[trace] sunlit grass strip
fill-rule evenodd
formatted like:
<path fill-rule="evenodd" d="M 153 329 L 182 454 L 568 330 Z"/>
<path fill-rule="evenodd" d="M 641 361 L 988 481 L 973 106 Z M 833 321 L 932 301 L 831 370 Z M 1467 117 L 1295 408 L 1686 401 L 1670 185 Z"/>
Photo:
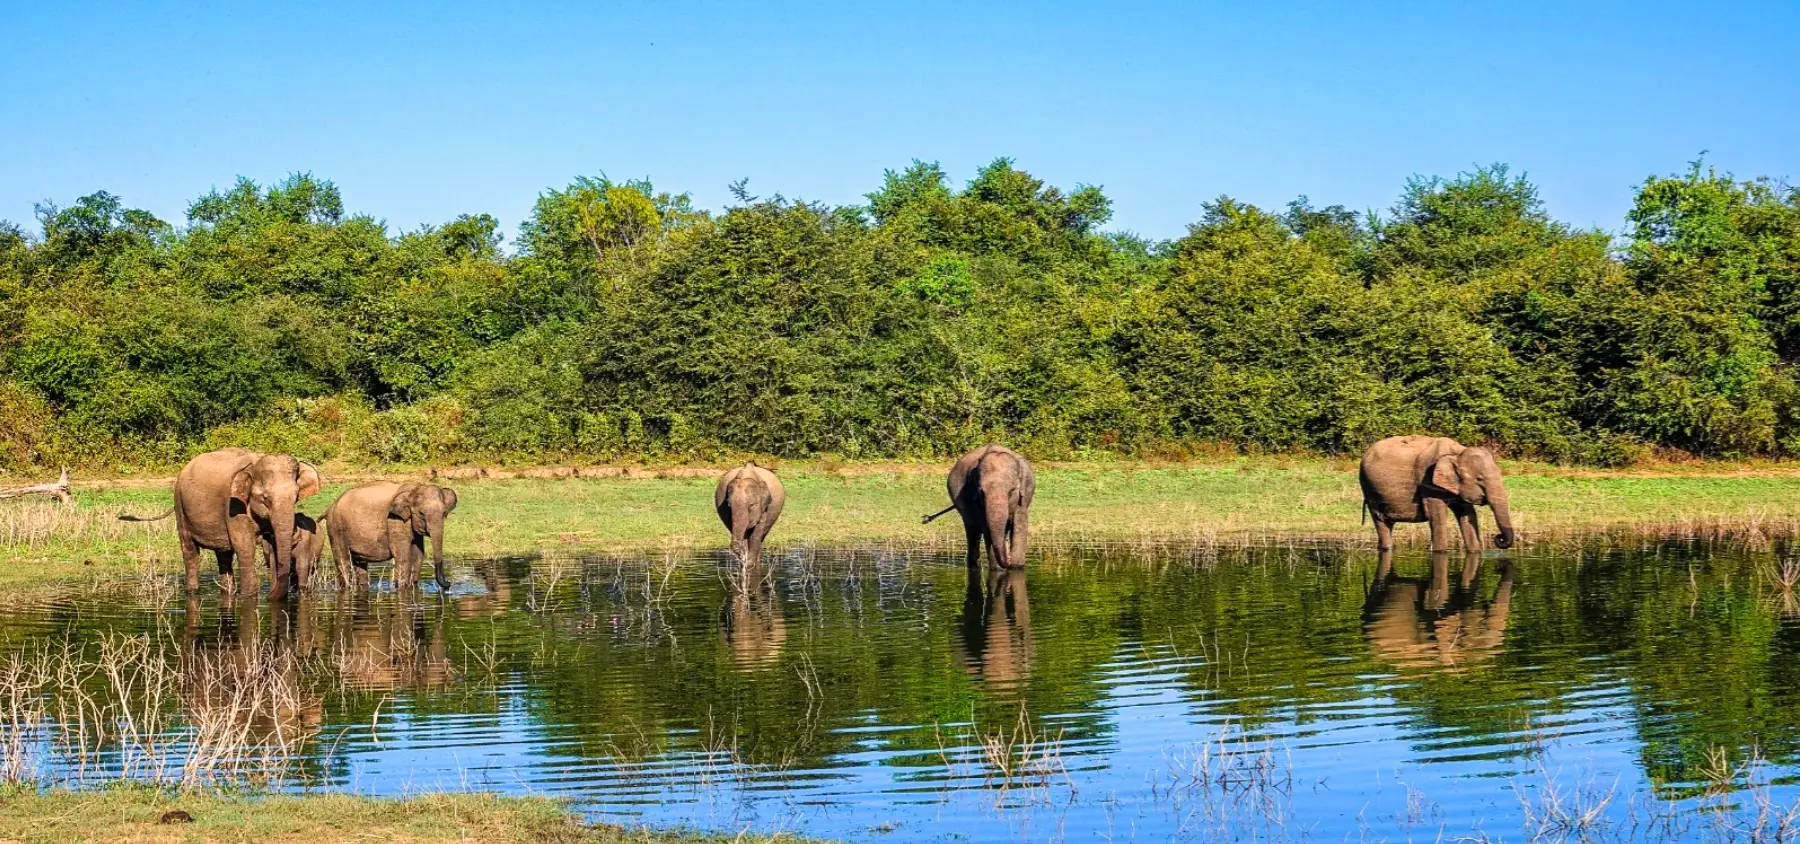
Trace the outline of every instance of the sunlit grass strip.
<path fill-rule="evenodd" d="M 428 844 L 477 841 L 540 844 L 671 844 L 714 841 L 759 842 L 796 839 L 748 833 L 718 837 L 679 831 L 665 832 L 586 823 L 559 801 L 538 797 L 504 797 L 486 793 L 425 794 L 393 799 L 337 794 L 247 796 L 240 793 L 179 791 L 119 783 L 103 789 L 77 791 L 0 788 L 0 840 L 60 844 L 71 841 L 133 841 L 236 842 L 267 839 L 287 842 L 398 841 Z"/>
<path fill-rule="evenodd" d="M 1190 466 L 1116 464 L 1043 468 L 1033 515 L 1034 550 L 1066 545 L 1186 546 L 1202 556 L 1221 550 L 1299 544 L 1371 548 L 1375 532 L 1362 519 L 1353 461 L 1314 460 L 1250 460 Z M 673 553 L 723 547 L 725 536 L 712 509 L 712 477 L 697 470 L 649 477 L 557 477 L 456 480 L 463 503 L 448 525 L 447 550 L 456 557 Z M 1515 514 L 1525 548 L 1553 549 L 1592 540 L 1635 541 L 1644 536 L 1722 540 L 1753 546 L 1800 532 L 1800 477 L 1766 468 L 1736 473 L 1697 474 L 1676 466 L 1664 474 L 1586 473 L 1535 468 L 1511 478 Z M 166 487 L 92 489 L 78 484 L 74 507 L 36 501 L 0 501 L 0 587 L 95 576 L 177 571 L 180 564 L 173 521 L 125 524 L 116 513 L 159 514 L 170 505 Z M 953 552 L 961 549 L 962 533 L 954 517 L 921 526 L 919 517 L 945 502 L 941 466 L 913 464 L 837 472 L 809 466 L 785 471 L 789 503 L 771 537 L 771 552 L 810 546 L 870 546 Z M 1428 533 L 1423 525 L 1407 525 L 1396 532 L 1403 548 L 1423 548 Z M 308 512 L 321 512 L 345 485 L 339 484 L 301 505 Z M 212 569 L 211 554 L 202 554 L 202 570 Z"/>

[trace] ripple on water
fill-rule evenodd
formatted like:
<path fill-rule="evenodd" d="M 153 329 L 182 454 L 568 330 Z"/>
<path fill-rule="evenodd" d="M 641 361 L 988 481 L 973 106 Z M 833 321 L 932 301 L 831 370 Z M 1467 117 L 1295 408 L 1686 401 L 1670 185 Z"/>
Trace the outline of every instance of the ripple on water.
<path fill-rule="evenodd" d="M 737 572 L 710 555 L 673 561 L 498 559 L 457 564 L 452 589 L 311 595 L 283 608 L 181 595 L 170 579 L 41 591 L 0 603 L 0 661 L 57 648 L 97 655 L 108 636 L 148 636 L 177 679 L 208 660 L 246 663 L 280 654 L 317 737 L 301 748 L 296 782 L 390 794 L 427 786 L 566 795 L 597 816 L 728 830 L 798 826 L 817 837 L 1006 839 L 1103 835 L 1276 838 L 1302 828 L 1315 837 L 1420 837 L 1424 829 L 1509 836 L 1543 781 L 1596 776 L 1625 790 L 1702 782 L 1715 754 L 1740 761 L 1754 751 L 1788 794 L 1800 745 L 1800 629 L 1760 592 L 1754 555 L 1703 547 L 1642 547 L 1583 557 L 1378 558 L 1328 549 L 1249 551 L 1197 566 L 1182 549 L 1047 548 L 1026 573 L 965 572 L 958 556 L 863 549 L 790 551 L 765 571 Z M 170 722 L 165 751 L 181 757 L 195 737 L 179 717 Z M 177 688 L 168 699 L 175 715 L 194 714 Z M 50 761 L 47 776 L 74 775 Z"/>

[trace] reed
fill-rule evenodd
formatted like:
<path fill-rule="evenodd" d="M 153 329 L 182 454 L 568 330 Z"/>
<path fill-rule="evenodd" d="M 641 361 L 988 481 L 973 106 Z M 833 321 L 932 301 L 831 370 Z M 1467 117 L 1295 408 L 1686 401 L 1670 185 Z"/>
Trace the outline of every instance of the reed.
<path fill-rule="evenodd" d="M 49 642 L 14 654 L 0 669 L 0 775 L 10 782 L 83 784 L 124 778 L 184 787 L 231 785 L 272 786 L 289 781 L 299 758 L 316 735 L 320 701 L 303 687 L 294 656 L 272 646 L 182 652 L 161 637 L 107 634 L 92 651 L 67 642 Z"/>

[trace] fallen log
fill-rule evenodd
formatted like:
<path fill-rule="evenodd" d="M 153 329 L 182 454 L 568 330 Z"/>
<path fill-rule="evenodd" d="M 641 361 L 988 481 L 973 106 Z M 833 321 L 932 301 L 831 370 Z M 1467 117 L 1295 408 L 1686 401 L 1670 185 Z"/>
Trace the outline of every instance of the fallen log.
<path fill-rule="evenodd" d="M 0 499 L 4 499 L 36 494 L 50 495 L 65 504 L 73 500 L 68 473 L 66 467 L 61 470 L 59 481 L 23 487 L 0 489 Z"/>

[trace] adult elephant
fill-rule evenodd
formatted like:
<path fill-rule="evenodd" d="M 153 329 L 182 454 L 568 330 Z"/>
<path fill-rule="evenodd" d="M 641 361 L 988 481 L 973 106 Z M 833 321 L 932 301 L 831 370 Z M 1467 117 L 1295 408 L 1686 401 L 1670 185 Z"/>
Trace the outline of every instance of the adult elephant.
<path fill-rule="evenodd" d="M 365 582 L 368 563 L 394 560 L 394 581 L 401 586 L 416 586 L 425 554 L 424 541 L 431 538 L 435 581 L 441 590 L 450 586 L 442 554 L 445 517 L 457 507 L 457 494 L 451 489 L 429 484 L 375 482 L 348 489 L 327 509 L 324 518 L 341 587 L 350 587 L 353 565 L 364 571 L 359 580 Z"/>
<path fill-rule="evenodd" d="M 964 524 L 967 547 L 966 565 L 973 567 L 978 564 L 981 548 L 985 541 L 990 562 L 1003 568 L 1024 568 L 1028 538 L 1028 516 L 1035 492 L 1035 474 L 1029 462 L 1021 455 L 1003 446 L 990 443 L 966 453 L 952 466 L 947 482 L 951 506 L 924 518 L 926 524 L 953 509 L 959 513 Z"/>
<path fill-rule="evenodd" d="M 151 521 L 175 515 L 185 570 L 186 587 L 190 592 L 199 588 L 198 563 L 201 549 L 214 551 L 223 587 L 230 591 L 235 587 L 229 576 L 237 563 L 235 590 L 249 596 L 258 586 L 256 549 L 259 538 L 268 536 L 274 574 L 270 598 L 284 598 L 293 566 L 297 502 L 318 492 L 322 480 L 315 466 L 283 454 L 265 454 L 235 447 L 200 454 L 189 461 L 178 474 L 173 489 L 174 507 L 159 516 L 144 518 L 120 515 L 124 521 Z"/>
<path fill-rule="evenodd" d="M 785 490 L 773 472 L 750 461 L 722 475 L 715 489 L 715 510 L 730 534 L 730 551 L 742 563 L 750 566 L 759 562 L 763 542 L 779 517 L 785 502 Z"/>
<path fill-rule="evenodd" d="M 1499 529 L 1493 543 L 1502 550 L 1511 547 L 1515 540 L 1508 495 L 1497 461 L 1488 449 L 1464 446 L 1452 439 L 1421 436 L 1399 436 L 1382 440 L 1367 448 L 1362 458 L 1359 475 L 1366 511 L 1375 524 L 1379 549 L 1393 549 L 1393 524 L 1430 522 L 1430 551 L 1447 551 L 1447 527 L 1452 514 L 1458 523 L 1464 548 L 1477 549 L 1481 543 L 1477 506 L 1490 506 Z"/>

